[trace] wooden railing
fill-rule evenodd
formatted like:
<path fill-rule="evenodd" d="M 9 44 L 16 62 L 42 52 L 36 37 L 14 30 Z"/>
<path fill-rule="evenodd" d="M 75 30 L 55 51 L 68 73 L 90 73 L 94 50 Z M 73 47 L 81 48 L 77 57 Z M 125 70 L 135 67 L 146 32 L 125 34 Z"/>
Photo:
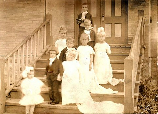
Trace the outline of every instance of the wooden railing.
<path fill-rule="evenodd" d="M 145 26 L 145 22 L 143 17 L 139 17 L 138 27 L 137 25 L 137 27 L 135 36 L 133 38 L 131 46 L 131 49 L 128 57 L 125 58 L 124 63 L 124 92 L 125 90 L 124 99 L 124 112 L 127 113 L 134 113 L 134 98 L 135 100 L 134 91 L 136 82 L 140 81 L 139 80 L 139 76 L 141 75 L 141 70 L 143 62 L 144 56 L 144 42 Z"/>
<path fill-rule="evenodd" d="M 32 34 L 26 38 L 10 53 L 4 58 L 4 81 L 5 93 L 6 95 L 12 90 L 14 86 L 16 86 L 19 81 L 21 80 L 22 76 L 21 74 L 22 72 L 25 68 L 25 66 L 32 65 L 34 65 L 35 61 L 40 57 L 41 57 L 44 52 L 45 51 L 46 51 L 48 47 L 47 43 L 47 39 L 50 38 L 51 30 L 51 21 L 52 20 L 48 19 L 40 25 L 36 30 L 34 30 Z"/>

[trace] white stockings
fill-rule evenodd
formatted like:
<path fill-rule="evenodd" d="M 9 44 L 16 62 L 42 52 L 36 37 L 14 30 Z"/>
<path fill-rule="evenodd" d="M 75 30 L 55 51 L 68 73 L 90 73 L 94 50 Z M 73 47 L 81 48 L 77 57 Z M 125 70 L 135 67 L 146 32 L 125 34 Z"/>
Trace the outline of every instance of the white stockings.
<path fill-rule="evenodd" d="M 36 105 L 27 105 L 26 108 L 26 114 L 33 114 L 35 106 Z"/>

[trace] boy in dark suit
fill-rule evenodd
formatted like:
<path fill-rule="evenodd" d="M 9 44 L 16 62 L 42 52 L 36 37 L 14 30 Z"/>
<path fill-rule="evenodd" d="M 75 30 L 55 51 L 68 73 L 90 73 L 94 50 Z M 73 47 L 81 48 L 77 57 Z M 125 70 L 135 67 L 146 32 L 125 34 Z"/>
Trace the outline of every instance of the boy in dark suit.
<path fill-rule="evenodd" d="M 61 77 L 63 76 L 63 67 L 61 61 L 58 59 L 57 58 L 58 51 L 57 50 L 54 46 L 49 52 L 50 56 L 49 63 L 46 67 L 46 74 L 48 85 L 51 89 L 49 91 L 49 95 L 51 102 L 49 103 L 53 105 L 55 104 L 59 104 L 60 99 L 59 88 L 60 82 L 58 81 L 61 81 Z M 59 75 L 60 73 L 60 77 Z"/>
<path fill-rule="evenodd" d="M 79 26 L 79 39 L 82 32 L 83 32 L 85 28 L 84 25 L 84 21 L 85 19 L 89 19 L 91 21 L 92 27 L 93 25 L 92 15 L 88 12 L 88 4 L 87 3 L 83 3 L 82 6 L 82 11 L 78 16 L 77 23 Z M 79 44 L 80 46 L 80 40 L 78 40 Z"/>
<path fill-rule="evenodd" d="M 84 21 L 84 25 L 85 29 L 84 28 L 84 33 L 88 34 L 89 38 L 89 40 L 88 45 L 92 47 L 93 49 L 96 42 L 96 35 L 95 31 L 94 31 L 90 20 L 89 19 L 85 19 Z"/>
<path fill-rule="evenodd" d="M 75 48 L 74 45 L 75 42 L 73 41 L 76 41 L 72 38 L 68 38 L 67 37 L 66 42 L 67 47 L 66 47 L 62 50 L 60 54 L 59 59 L 61 62 L 66 61 L 66 52 L 71 48 Z"/>

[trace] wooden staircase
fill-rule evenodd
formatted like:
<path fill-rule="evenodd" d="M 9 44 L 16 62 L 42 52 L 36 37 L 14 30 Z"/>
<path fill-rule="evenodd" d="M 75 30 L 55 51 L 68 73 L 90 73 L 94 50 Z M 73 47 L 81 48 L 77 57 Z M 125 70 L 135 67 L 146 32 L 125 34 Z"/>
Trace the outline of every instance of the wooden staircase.
<path fill-rule="evenodd" d="M 113 54 L 109 55 L 111 62 L 113 70 L 113 77 L 119 79 L 124 79 L 124 58 L 128 56 L 129 55 L 130 45 L 126 46 L 124 45 L 120 45 L 116 44 L 118 45 L 111 46 L 112 53 Z M 41 94 L 44 98 L 45 102 L 36 106 L 35 110 L 35 114 L 40 114 L 40 113 L 44 114 L 44 113 L 48 114 L 57 113 L 80 113 L 76 105 L 64 105 L 66 106 L 61 105 L 61 103 L 57 105 L 52 105 L 48 104 L 49 99 L 48 92 L 48 87 L 44 87 L 46 88 L 42 88 L 42 90 Z M 102 84 L 102 86 L 106 88 L 110 88 L 119 92 L 116 94 L 109 95 L 105 94 L 91 94 L 92 97 L 94 101 L 98 102 L 105 101 L 112 101 L 116 103 L 119 103 L 124 104 L 124 83 L 122 82 L 115 86 L 113 86 L 109 84 Z M 10 94 L 11 97 L 6 100 L 6 113 L 14 113 L 23 114 L 25 113 L 24 106 L 20 106 L 18 103 L 18 102 L 22 96 L 21 93 L 20 87 L 18 86 L 13 89 Z M 39 59 L 38 59 L 35 65 L 35 77 L 37 77 L 41 80 L 47 85 L 46 80 L 46 78 L 44 74 L 47 61 L 47 60 L 49 57 L 49 55 L 44 55 Z M 138 95 L 136 94 L 135 94 L 136 96 Z M 136 104 L 135 105 L 136 107 Z"/>
<path fill-rule="evenodd" d="M 141 47 L 143 44 L 143 37 L 142 37 L 144 33 L 144 29 L 143 18 L 140 18 L 138 25 L 137 32 L 134 38 L 133 39 L 132 45 L 118 44 L 111 44 L 110 47 L 111 45 L 112 54 L 109 55 L 111 62 L 111 63 L 113 70 L 113 77 L 119 79 L 124 79 L 124 82 L 117 84 L 119 85 L 113 86 L 109 84 L 102 84 L 103 87 L 112 89 L 118 91 L 118 93 L 116 94 L 107 95 L 103 94 L 91 94 L 93 100 L 98 102 L 105 101 L 112 101 L 116 103 L 119 103 L 124 104 L 124 112 L 127 113 L 133 113 L 134 111 L 134 107 L 136 107 L 136 102 L 137 104 L 139 89 L 138 91 L 139 83 L 139 77 L 141 73 L 140 69 L 141 71 L 142 61 L 141 63 L 143 56 L 143 51 L 138 51 L 144 49 Z M 19 48 L 15 49 L 13 53 L 7 56 L 6 58 L 8 65 L 10 61 L 9 57 L 12 57 L 13 63 L 12 61 L 13 67 L 11 68 L 15 69 L 16 63 L 15 65 L 16 57 L 17 57 L 21 56 L 19 55 L 22 50 L 22 54 L 26 53 L 26 57 L 29 57 L 24 59 L 22 55 L 21 61 L 22 64 L 19 65 L 18 68 L 23 70 L 25 66 L 29 63 L 31 64 L 30 60 L 35 61 L 36 61 L 34 65 L 35 67 L 35 77 L 37 77 L 41 80 L 47 85 L 46 80 L 45 73 L 46 61 L 49 57 L 48 55 L 44 54 L 44 51 L 41 55 L 39 59 L 38 54 L 39 56 L 41 52 L 40 50 L 35 50 L 39 48 L 40 45 L 38 41 L 39 39 L 37 35 L 35 35 L 39 32 L 37 30 L 32 36 L 25 41 L 26 43 L 22 45 L 22 49 L 19 50 Z M 25 107 L 20 105 L 19 105 L 18 101 L 20 100 L 22 96 L 21 91 L 19 87 L 20 84 L 15 85 L 16 80 L 15 73 L 12 69 L 13 73 L 13 77 L 4 77 L 7 78 L 7 84 L 9 87 L 4 93 L 8 94 L 9 90 L 11 90 L 8 98 L 6 98 L 5 105 L 5 113 L 3 114 L 25 114 Z M 36 105 L 34 114 L 42 114 L 63 113 L 80 113 L 76 105 L 61 105 L 61 103 L 56 105 L 52 105 L 48 104 L 49 99 L 48 94 L 48 88 L 47 86 L 43 88 L 41 94 L 44 98 L 44 103 L 42 103 L 38 105 Z M 39 27 L 44 28 L 45 32 L 46 34 L 47 32 L 47 26 L 48 28 L 50 23 L 51 22 L 47 21 Z M 30 55 L 28 46 L 37 43 L 37 45 L 33 45 L 33 47 L 31 46 L 33 50 L 33 54 L 34 54 L 33 58 L 30 58 Z M 3 60 L 0 60 L 0 69 L 4 69 L 4 64 Z M 42 47 L 46 47 L 46 41 L 45 41 L 47 37 L 51 37 L 46 35 L 44 38 L 45 39 L 43 43 L 44 43 Z M 29 41 L 32 42 L 36 40 L 31 41 L 33 38 L 37 38 L 37 42 L 33 43 L 29 43 Z M 15 83 L 11 83 L 10 79 L 14 79 Z M 4 88 L 4 84 L 1 84 L 2 88 Z M 9 69 L 6 70 L 9 72 Z M 25 53 L 24 49 L 26 49 Z M 4 80 L 4 78 L 0 79 Z M 14 84 L 14 86 L 11 85 Z M 19 74 L 20 76 L 20 71 Z"/>

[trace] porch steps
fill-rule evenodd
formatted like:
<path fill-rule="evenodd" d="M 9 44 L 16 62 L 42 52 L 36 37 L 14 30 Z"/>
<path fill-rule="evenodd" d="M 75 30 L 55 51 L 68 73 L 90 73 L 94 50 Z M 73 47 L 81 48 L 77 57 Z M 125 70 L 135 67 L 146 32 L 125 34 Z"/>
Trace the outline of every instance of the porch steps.
<path fill-rule="evenodd" d="M 43 81 L 46 85 L 46 87 L 43 87 L 41 93 L 42 97 L 44 98 L 45 102 L 36 106 L 34 114 L 43 114 L 62 113 L 80 113 L 76 105 L 61 105 L 61 103 L 57 105 L 52 105 L 48 104 L 49 98 L 48 92 L 49 88 L 47 86 L 45 72 L 45 68 L 47 64 L 49 56 L 48 55 L 44 55 L 38 60 L 37 61 L 35 67 L 35 77 L 36 77 Z M 92 99 L 97 102 L 106 101 L 112 101 L 116 103 L 119 103 L 124 104 L 124 82 L 122 82 L 115 86 L 110 85 L 109 83 L 107 84 L 102 84 L 100 85 L 106 88 L 110 88 L 114 90 L 119 92 L 115 94 L 91 94 Z M 121 52 L 121 49 L 125 48 L 129 48 L 130 50 L 130 46 L 128 47 L 123 47 L 123 44 L 122 47 L 119 49 L 118 49 L 120 52 L 112 52 L 113 53 L 109 55 L 111 61 L 110 61 L 112 66 L 113 72 L 113 77 L 117 79 L 124 79 L 124 58 L 128 56 L 129 52 L 124 52 L 126 51 Z M 18 102 L 22 96 L 21 92 L 19 87 L 15 87 L 11 92 L 11 98 L 8 98 L 6 102 L 6 113 L 13 113 L 17 112 L 19 114 L 24 114 L 25 112 L 25 107 L 18 104 Z M 136 82 L 136 87 L 134 95 L 135 100 L 134 98 L 135 103 L 134 106 L 136 106 L 136 103 L 138 95 L 138 91 L 137 87 L 139 86 L 139 81 Z M 118 45 L 115 45 L 111 46 L 111 50 L 113 48 L 117 48 Z M 124 49 L 127 50 L 129 49 Z M 23 110 L 18 110 L 21 109 Z"/>
<path fill-rule="evenodd" d="M 45 101 L 45 102 L 38 105 L 36 105 L 34 114 L 48 114 L 59 113 L 57 114 L 64 113 L 66 114 L 71 113 L 80 113 L 80 111 L 78 110 L 77 106 L 72 104 L 73 105 L 61 105 L 61 103 L 60 103 L 56 105 L 51 105 L 47 103 L 50 101 Z M 6 102 L 6 112 L 12 113 L 16 113 L 15 112 L 19 114 L 25 114 L 25 107 L 20 105 L 18 104 L 20 103 L 18 103 L 20 99 L 7 99 Z M 7 108 L 8 107 L 10 108 Z"/>

